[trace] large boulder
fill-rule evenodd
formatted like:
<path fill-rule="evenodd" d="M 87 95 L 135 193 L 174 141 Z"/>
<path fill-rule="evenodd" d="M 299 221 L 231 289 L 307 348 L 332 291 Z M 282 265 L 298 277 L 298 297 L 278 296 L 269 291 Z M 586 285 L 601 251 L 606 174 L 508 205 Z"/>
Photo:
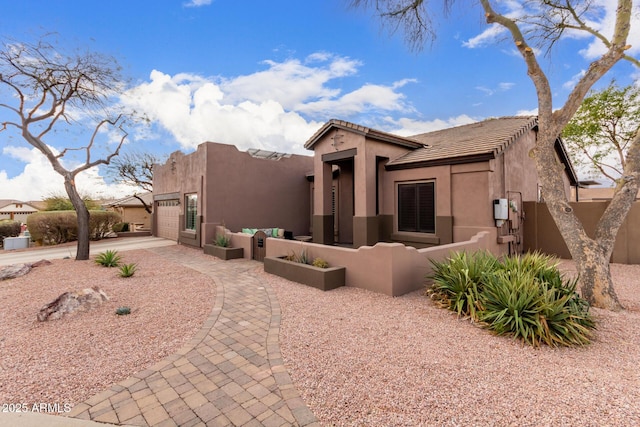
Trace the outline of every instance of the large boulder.
<path fill-rule="evenodd" d="M 100 305 L 109 299 L 104 291 L 97 287 L 92 287 L 80 291 L 68 292 L 63 293 L 55 300 L 50 303 L 43 306 L 40 310 L 37 316 L 38 321 L 56 320 L 66 314 L 78 311 L 85 311 L 90 310 Z"/>
<path fill-rule="evenodd" d="M 11 279 L 25 275 L 31 270 L 31 264 L 14 264 L 4 267 L 0 267 L 0 281 L 4 280 Z"/>
<path fill-rule="evenodd" d="M 30 269 L 51 264 L 51 262 L 45 259 L 42 259 L 38 261 L 33 263 L 25 263 L 15 264 L 4 267 L 0 267 L 0 281 L 4 280 L 11 279 L 25 275 L 30 272 Z"/>

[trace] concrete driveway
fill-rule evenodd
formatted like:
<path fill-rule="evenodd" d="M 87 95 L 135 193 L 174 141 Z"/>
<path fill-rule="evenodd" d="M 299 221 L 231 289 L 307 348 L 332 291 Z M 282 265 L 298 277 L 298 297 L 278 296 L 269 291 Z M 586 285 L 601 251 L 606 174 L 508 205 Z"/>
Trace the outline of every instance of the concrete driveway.
<path fill-rule="evenodd" d="M 0 266 L 21 263 L 26 263 L 35 262 L 42 259 L 61 259 L 66 257 L 75 258 L 77 246 L 75 242 L 74 243 L 61 245 L 50 247 L 44 247 L 16 250 L 0 250 Z M 107 250 L 114 250 L 123 251 L 165 246 L 176 245 L 176 242 L 162 238 L 154 237 L 123 237 L 119 238 L 110 238 L 94 242 L 90 242 L 90 254 L 94 255 Z"/>

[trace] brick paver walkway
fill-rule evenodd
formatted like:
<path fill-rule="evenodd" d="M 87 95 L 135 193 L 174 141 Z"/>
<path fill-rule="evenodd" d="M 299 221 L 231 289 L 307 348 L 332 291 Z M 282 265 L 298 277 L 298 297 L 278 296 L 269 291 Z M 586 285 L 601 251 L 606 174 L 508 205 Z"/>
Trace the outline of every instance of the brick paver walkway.
<path fill-rule="evenodd" d="M 163 247 L 150 250 L 212 277 L 216 284 L 216 302 L 211 314 L 195 337 L 182 349 L 168 358 L 74 407 L 69 416 L 107 423 L 143 426 L 269 426 L 319 426 L 317 419 L 304 403 L 291 381 L 282 359 L 278 341 L 280 321 L 280 306 L 272 289 L 258 280 L 252 273 L 257 262 L 241 260 L 226 262 L 212 257 L 184 255 L 173 247 Z"/>

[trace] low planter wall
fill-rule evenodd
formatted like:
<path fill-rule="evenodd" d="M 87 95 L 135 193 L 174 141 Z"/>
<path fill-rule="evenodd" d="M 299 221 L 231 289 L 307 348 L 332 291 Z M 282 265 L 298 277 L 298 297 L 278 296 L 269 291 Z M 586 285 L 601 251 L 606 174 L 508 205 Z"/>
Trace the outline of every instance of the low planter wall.
<path fill-rule="evenodd" d="M 211 244 L 204 244 L 204 254 L 211 255 L 224 260 L 229 260 L 234 259 L 243 258 L 244 254 L 244 249 L 241 247 L 235 248 L 237 247 L 223 247 Z"/>
<path fill-rule="evenodd" d="M 361 288 L 392 296 L 399 296 L 425 287 L 425 276 L 432 272 L 429 259 L 443 260 L 453 252 L 464 251 L 487 250 L 495 239 L 491 240 L 489 232 L 480 232 L 468 241 L 455 243 L 428 248 L 418 249 L 398 243 L 378 243 L 374 246 L 363 246 L 356 249 L 271 238 L 267 239 L 267 257 L 279 257 L 292 252 L 299 253 L 304 250 L 312 258 L 318 257 L 324 259 L 331 265 L 340 265 L 346 267 L 345 280 L 345 285 Z"/>
<path fill-rule="evenodd" d="M 335 289 L 345 285 L 345 267 L 337 267 L 321 268 L 310 265 L 286 260 L 279 257 L 266 257 L 264 260 L 264 271 L 268 273 L 277 275 L 286 279 L 307 285 L 325 291 Z"/>

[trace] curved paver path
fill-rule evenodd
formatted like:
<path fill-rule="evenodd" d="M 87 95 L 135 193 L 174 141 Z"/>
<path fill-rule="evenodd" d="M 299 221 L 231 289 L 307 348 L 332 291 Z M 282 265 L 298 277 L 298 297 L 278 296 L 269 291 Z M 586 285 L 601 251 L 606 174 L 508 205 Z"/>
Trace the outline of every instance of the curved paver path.
<path fill-rule="evenodd" d="M 319 426 L 317 419 L 305 404 L 292 383 L 281 356 L 278 338 L 280 323 L 280 307 L 274 292 L 268 285 L 261 283 L 252 273 L 257 264 L 253 261 L 239 260 L 227 262 L 211 257 L 191 256 L 176 251 L 174 247 L 163 247 L 149 250 L 212 277 L 216 284 L 216 303 L 209 317 L 191 341 L 175 354 L 166 359 L 74 407 L 68 416 L 114 424 L 164 426 L 225 425 L 246 426 Z"/>

